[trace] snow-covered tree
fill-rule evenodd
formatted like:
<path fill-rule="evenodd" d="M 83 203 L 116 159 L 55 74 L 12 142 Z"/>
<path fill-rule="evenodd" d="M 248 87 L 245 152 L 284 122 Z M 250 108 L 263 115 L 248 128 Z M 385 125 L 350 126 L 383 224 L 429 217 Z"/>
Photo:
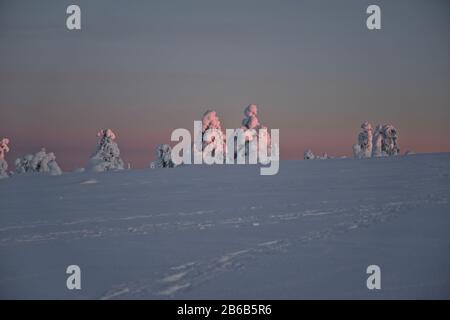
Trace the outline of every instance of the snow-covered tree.
<path fill-rule="evenodd" d="M 21 158 L 17 158 L 15 161 L 16 173 L 20 173 L 18 174 L 29 172 L 33 172 L 32 165 L 31 167 L 31 162 L 33 158 L 33 156 L 32 154 L 28 154 Z"/>
<path fill-rule="evenodd" d="M 373 138 L 373 149 L 372 156 L 378 157 L 383 156 L 391 156 L 399 154 L 400 150 L 397 143 L 398 135 L 396 128 L 392 125 L 388 124 L 389 125 L 377 125 Z"/>
<path fill-rule="evenodd" d="M 225 136 L 222 130 L 220 121 L 215 110 L 207 110 L 204 114 L 202 118 L 202 149 L 205 153 L 205 147 L 213 145 L 211 150 L 211 155 L 214 156 L 216 152 L 222 152 L 225 156 Z"/>
<path fill-rule="evenodd" d="M 304 160 L 314 160 L 315 158 L 315 156 L 311 149 L 309 149 L 305 151 L 304 154 Z"/>
<path fill-rule="evenodd" d="M 16 173 L 24 173 L 31 172 L 42 173 L 46 173 L 50 175 L 61 175 L 62 171 L 56 161 L 56 156 L 51 152 L 47 154 L 45 148 L 43 148 L 34 155 L 29 154 L 21 158 L 16 159 L 15 163 L 16 167 Z"/>
<path fill-rule="evenodd" d="M 373 140 L 372 145 L 373 145 L 372 152 L 372 156 L 375 157 L 379 157 L 383 156 L 382 146 L 383 140 L 383 134 L 382 125 L 377 125 L 373 136 Z"/>
<path fill-rule="evenodd" d="M 354 156 L 358 158 L 376 157 L 387 156 L 391 156 L 399 154 L 400 150 L 397 143 L 398 134 L 396 128 L 392 125 L 377 125 L 374 132 L 370 123 L 366 121 L 360 127 L 364 130 L 358 134 L 358 143 L 353 146 Z"/>
<path fill-rule="evenodd" d="M 161 144 L 156 147 L 155 152 L 156 158 L 150 165 L 151 168 L 171 168 L 175 167 L 175 165 L 171 159 L 171 147 L 167 144 Z"/>
<path fill-rule="evenodd" d="M 397 141 L 398 137 L 397 129 L 392 125 L 391 124 L 387 124 L 382 127 L 383 138 L 382 143 L 382 152 L 390 156 L 399 155 L 400 151 Z"/>
<path fill-rule="evenodd" d="M 97 146 L 96 150 L 90 159 L 89 167 L 92 171 L 99 172 L 107 171 L 112 170 L 124 170 L 124 164 L 120 156 L 120 151 L 116 142 L 115 143 L 116 136 L 111 129 L 105 129 L 98 132 L 97 135 L 100 139 Z"/>
<path fill-rule="evenodd" d="M 0 140 L 0 179 L 7 178 L 8 176 L 8 171 L 7 173 L 8 167 L 8 165 L 5 159 L 5 156 L 9 151 L 10 150 L 8 144 L 9 144 L 9 140 L 8 138 L 4 138 Z"/>
<path fill-rule="evenodd" d="M 316 156 L 317 161 L 318 160 L 326 160 L 331 159 L 333 158 L 327 155 L 329 154 L 325 153 L 321 156 L 319 155 Z"/>
<path fill-rule="evenodd" d="M 267 127 L 263 126 L 260 122 L 257 116 L 258 112 L 257 105 L 255 104 L 250 104 L 245 108 L 244 113 L 244 118 L 242 121 L 242 125 L 241 129 L 243 129 L 246 135 L 246 140 L 249 142 L 255 139 L 259 142 L 263 144 L 267 145 L 267 151 L 269 155 L 271 152 L 271 138 L 268 130 L 264 131 L 260 131 L 260 129 L 267 129 Z M 248 155 L 248 143 L 246 143 L 246 147 L 245 154 Z M 256 130 L 252 133 L 251 129 Z"/>
<path fill-rule="evenodd" d="M 358 158 L 366 158 L 371 157 L 372 153 L 372 147 L 373 131 L 372 126 L 369 122 L 365 121 L 361 126 L 361 128 L 363 131 L 359 133 L 357 141 L 357 144 L 353 145 L 353 152 L 355 157 Z"/>

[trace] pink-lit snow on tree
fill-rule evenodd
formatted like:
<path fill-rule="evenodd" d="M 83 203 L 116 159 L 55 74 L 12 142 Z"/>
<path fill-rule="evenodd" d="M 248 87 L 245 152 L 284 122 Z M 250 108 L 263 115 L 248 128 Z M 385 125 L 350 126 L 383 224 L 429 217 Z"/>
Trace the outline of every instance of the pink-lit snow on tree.
<path fill-rule="evenodd" d="M 216 111 L 212 110 L 207 110 L 204 114 L 202 118 L 202 149 L 205 153 L 207 145 L 212 156 L 214 156 L 216 152 L 222 152 L 222 154 L 225 154 L 226 139 L 221 127 L 221 123 L 217 115 Z"/>
<path fill-rule="evenodd" d="M 246 140 L 249 142 L 257 138 L 258 143 L 261 143 L 267 146 L 268 154 L 270 154 L 271 150 L 271 138 L 266 126 L 262 126 L 257 116 L 258 112 L 257 104 L 249 104 L 244 110 L 244 118 L 242 121 L 242 125 L 241 129 L 243 129 L 246 136 Z M 248 154 L 248 143 L 246 143 L 246 147 L 245 151 L 246 157 Z M 267 129 L 265 130 L 260 130 L 261 129 Z"/>
<path fill-rule="evenodd" d="M 361 126 L 361 128 L 363 131 L 359 133 L 357 141 L 357 144 L 353 145 L 353 152 L 355 157 L 358 158 L 370 158 L 372 155 L 372 148 L 373 130 L 372 126 L 369 122 L 365 121 Z"/>
<path fill-rule="evenodd" d="M 9 177 L 8 176 L 8 171 L 7 173 L 8 165 L 6 161 L 5 158 L 6 153 L 8 153 L 10 149 L 9 148 L 8 143 L 9 145 L 9 140 L 8 138 L 4 138 L 0 140 L 0 179 Z"/>

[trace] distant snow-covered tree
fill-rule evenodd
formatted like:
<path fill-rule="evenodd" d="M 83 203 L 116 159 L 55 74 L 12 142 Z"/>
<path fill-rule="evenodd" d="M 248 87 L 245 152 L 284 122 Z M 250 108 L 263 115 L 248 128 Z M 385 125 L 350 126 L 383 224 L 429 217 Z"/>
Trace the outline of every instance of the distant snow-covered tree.
<path fill-rule="evenodd" d="M 318 160 L 326 160 L 331 159 L 333 158 L 327 155 L 329 154 L 325 153 L 321 156 L 319 155 L 316 156 L 317 161 Z"/>
<path fill-rule="evenodd" d="M 372 149 L 373 131 L 372 126 L 369 122 L 365 121 L 361 126 L 361 128 L 363 131 L 359 133 L 357 141 L 357 144 L 353 145 L 353 149 L 354 155 L 357 158 L 366 158 L 371 157 L 372 153 Z"/>
<path fill-rule="evenodd" d="M 249 142 L 255 139 L 262 144 L 266 145 L 268 154 L 272 153 L 271 152 L 271 138 L 268 130 L 260 131 L 260 129 L 267 129 L 267 127 L 263 126 L 260 122 L 257 116 L 258 112 L 257 104 L 250 104 L 245 108 L 244 113 L 244 118 L 242 121 L 242 125 L 241 129 L 243 129 L 246 135 L 247 142 L 245 148 L 245 153 L 247 157 L 249 149 Z"/>
<path fill-rule="evenodd" d="M 382 151 L 389 156 L 399 155 L 400 151 L 397 140 L 398 140 L 398 135 L 397 130 L 393 125 L 389 124 L 382 126 L 383 139 L 382 142 Z"/>
<path fill-rule="evenodd" d="M 31 172 L 42 173 L 46 173 L 50 175 L 61 175 L 62 171 L 56 161 L 56 157 L 54 153 L 46 153 L 45 147 L 41 149 L 41 150 L 34 155 L 29 154 L 21 158 L 16 159 L 15 163 L 16 167 L 16 173 L 24 173 Z"/>
<path fill-rule="evenodd" d="M 325 153 L 322 156 L 318 155 L 316 155 L 312 152 L 313 151 L 309 149 L 304 152 L 304 160 L 324 160 L 331 159 L 333 158 L 327 155 L 329 154 Z"/>
<path fill-rule="evenodd" d="M 309 149 L 305 151 L 304 154 L 304 160 L 314 160 L 315 158 L 315 156 L 311 149 Z"/>
<path fill-rule="evenodd" d="M 10 150 L 8 144 L 9 144 L 9 140 L 8 138 L 4 138 L 0 140 L 0 179 L 7 178 L 8 176 L 8 171 L 7 173 L 8 167 L 8 165 L 5 159 L 5 156 L 9 151 Z"/>
<path fill-rule="evenodd" d="M 116 142 L 115 143 L 116 136 L 111 129 L 105 129 L 98 132 L 97 135 L 100 139 L 98 143 L 97 147 L 94 153 L 90 159 L 89 167 L 92 171 L 99 172 L 107 171 L 112 170 L 124 170 L 124 164 L 120 156 L 120 151 L 118 146 Z"/>
<path fill-rule="evenodd" d="M 161 144 L 156 147 L 155 152 L 156 158 L 150 165 L 151 168 L 171 168 L 175 167 L 175 165 L 172 160 L 171 157 L 171 151 L 172 151 L 171 147 L 167 144 Z"/>
<path fill-rule="evenodd" d="M 383 126 L 381 125 L 377 125 L 377 126 L 374 133 L 372 143 L 373 146 L 372 151 L 372 156 L 375 157 L 379 157 L 383 156 L 382 146 L 383 140 L 383 129 L 382 131 Z"/>
<path fill-rule="evenodd" d="M 29 172 L 33 172 L 32 165 L 31 167 L 31 162 L 33 158 L 33 156 L 32 154 L 28 154 L 21 158 L 17 158 L 15 161 L 16 173 L 20 173 L 18 174 Z"/>
<path fill-rule="evenodd" d="M 392 125 L 389 124 L 385 125 L 377 125 L 374 131 L 369 122 L 365 121 L 360 127 L 364 130 L 358 134 L 358 143 L 353 146 L 353 152 L 355 157 L 360 158 L 374 157 L 391 156 L 399 154 L 400 150 L 398 146 L 398 134 L 396 128 Z"/>
<path fill-rule="evenodd" d="M 222 130 L 220 121 L 215 110 L 207 110 L 204 114 L 202 118 L 202 148 L 203 152 L 207 151 L 211 153 L 212 156 L 214 156 L 216 152 L 222 152 L 222 154 L 225 154 L 225 136 Z M 209 150 L 205 149 L 208 145 Z"/>

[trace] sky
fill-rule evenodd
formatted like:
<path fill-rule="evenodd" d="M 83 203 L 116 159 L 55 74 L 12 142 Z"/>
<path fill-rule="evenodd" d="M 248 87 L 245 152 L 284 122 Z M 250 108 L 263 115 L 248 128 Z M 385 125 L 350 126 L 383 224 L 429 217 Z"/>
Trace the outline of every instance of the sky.
<path fill-rule="evenodd" d="M 65 171 L 85 166 L 97 143 L 96 133 L 103 128 L 113 128 L 124 160 L 136 168 L 148 167 L 154 156 L 154 147 L 160 143 L 170 143 L 171 132 L 178 127 L 193 130 L 193 120 L 199 120 L 206 109 L 216 109 L 223 128 L 237 128 L 241 124 L 244 108 L 251 103 L 258 104 L 260 121 L 267 127 L 280 130 L 281 159 L 301 159 L 306 149 L 335 156 L 350 155 L 362 122 L 368 119 L 373 125 L 391 123 L 397 127 L 401 151 L 430 152 L 450 152 L 450 2 L 446 0 L 400 0 L 394 1 L 336 0 L 320 1 L 231 0 L 97 1 L 65 0 L 46 1 L 0 0 L 0 136 L 10 138 L 11 151 L 6 157 L 12 169 L 15 158 L 39 151 L 42 146 L 55 153 L 59 164 Z M 69 31 L 66 27 L 66 7 L 75 3 L 81 7 L 81 30 Z M 366 8 L 371 4 L 380 5 L 382 30 L 371 31 L 366 28 Z"/>

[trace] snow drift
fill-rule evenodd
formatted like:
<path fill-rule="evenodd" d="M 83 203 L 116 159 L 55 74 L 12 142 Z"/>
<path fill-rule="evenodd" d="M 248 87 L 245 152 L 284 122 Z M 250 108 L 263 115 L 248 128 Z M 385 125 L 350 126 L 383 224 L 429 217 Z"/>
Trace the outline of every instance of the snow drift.
<path fill-rule="evenodd" d="M 52 298 L 63 299 L 299 299 L 324 298 L 341 299 L 399 299 L 450 298 L 450 235 L 450 154 L 417 155 L 404 157 L 385 157 L 376 161 L 341 160 L 315 161 L 282 161 L 279 174 L 268 177 L 261 176 L 252 166 L 181 166 L 175 170 L 124 170 L 115 174 L 67 173 L 56 179 L 43 175 L 38 178 L 23 174 L 0 182 L 0 299 L 35 299 Z M 366 286 L 366 267 L 373 264 L 381 266 L 382 290 L 368 290 Z M 66 290 L 66 267 L 73 264 L 80 265 L 82 290 Z"/>

